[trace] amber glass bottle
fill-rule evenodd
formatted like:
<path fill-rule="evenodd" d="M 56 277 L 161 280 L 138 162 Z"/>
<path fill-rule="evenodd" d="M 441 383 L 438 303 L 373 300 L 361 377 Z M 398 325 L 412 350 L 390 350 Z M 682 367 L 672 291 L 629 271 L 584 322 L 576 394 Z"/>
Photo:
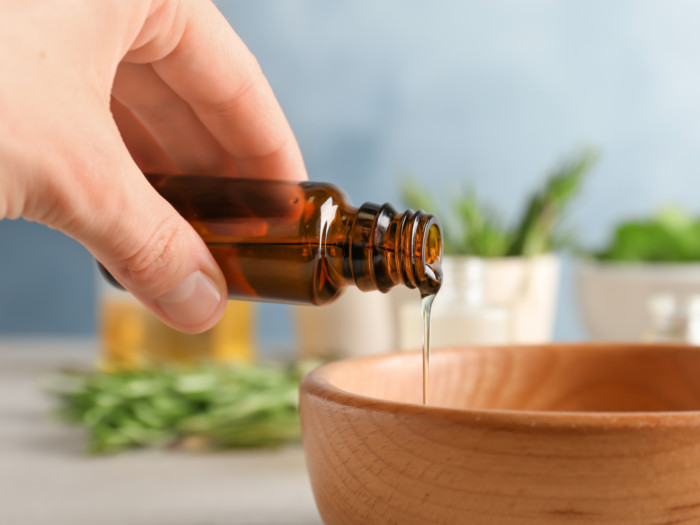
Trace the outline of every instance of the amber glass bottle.
<path fill-rule="evenodd" d="M 347 285 L 355 285 L 363 291 L 378 290 L 385 292 L 399 284 L 419 289 L 422 295 L 435 295 L 441 283 L 442 234 L 438 218 L 419 210 L 399 213 L 389 204 L 378 205 L 367 203 L 357 208 L 351 206 L 343 192 L 331 184 L 312 182 L 294 182 L 185 175 L 146 175 L 149 181 L 195 229 L 205 242 L 225 275 L 230 298 L 299 303 L 324 304 L 336 298 Z"/>

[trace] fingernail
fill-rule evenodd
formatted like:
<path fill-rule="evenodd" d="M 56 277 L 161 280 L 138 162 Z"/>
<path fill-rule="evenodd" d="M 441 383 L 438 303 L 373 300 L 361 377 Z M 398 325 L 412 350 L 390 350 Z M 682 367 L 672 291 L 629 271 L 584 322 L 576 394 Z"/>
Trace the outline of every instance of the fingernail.
<path fill-rule="evenodd" d="M 187 277 L 171 290 L 159 297 L 156 301 L 163 311 L 174 323 L 185 326 L 192 326 L 200 324 L 210 318 L 220 304 L 221 295 L 213 281 L 201 271 L 196 271 Z"/>

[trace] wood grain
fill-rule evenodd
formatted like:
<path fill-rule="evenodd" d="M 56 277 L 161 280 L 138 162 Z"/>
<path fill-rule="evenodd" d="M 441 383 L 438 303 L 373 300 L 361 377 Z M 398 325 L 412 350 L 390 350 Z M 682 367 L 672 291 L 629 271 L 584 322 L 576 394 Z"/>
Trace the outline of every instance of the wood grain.
<path fill-rule="evenodd" d="M 300 391 L 304 446 L 316 501 L 325 524 L 540 524 L 583 523 L 660 525 L 700 522 L 700 350 L 686 346 L 578 345 L 448 349 L 434 352 L 431 367 L 431 406 L 421 406 L 421 357 L 417 352 L 339 362 L 320 367 L 305 378 Z"/>

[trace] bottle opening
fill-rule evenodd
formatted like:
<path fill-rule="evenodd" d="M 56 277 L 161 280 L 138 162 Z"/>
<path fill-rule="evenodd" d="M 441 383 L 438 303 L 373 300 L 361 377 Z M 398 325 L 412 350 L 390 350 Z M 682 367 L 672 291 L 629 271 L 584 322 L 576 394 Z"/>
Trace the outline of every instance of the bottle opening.
<path fill-rule="evenodd" d="M 442 282 L 441 260 L 442 254 L 442 232 L 438 218 L 421 210 L 415 211 L 409 209 L 399 214 L 390 204 L 378 205 L 366 203 L 359 208 L 350 234 L 351 246 L 352 277 L 356 285 L 363 290 L 378 290 L 385 292 L 398 284 L 403 284 L 410 288 L 417 288 L 423 296 L 434 295 L 440 287 Z"/>
<path fill-rule="evenodd" d="M 414 262 L 416 285 L 422 296 L 435 295 L 442 285 L 442 275 L 441 262 L 443 242 L 441 228 L 437 217 L 425 213 L 420 210 L 416 213 L 417 233 L 417 243 Z"/>
<path fill-rule="evenodd" d="M 439 227 L 434 223 L 429 229 L 427 237 L 425 261 L 429 265 L 434 265 L 440 261 L 442 249 L 442 240 Z"/>

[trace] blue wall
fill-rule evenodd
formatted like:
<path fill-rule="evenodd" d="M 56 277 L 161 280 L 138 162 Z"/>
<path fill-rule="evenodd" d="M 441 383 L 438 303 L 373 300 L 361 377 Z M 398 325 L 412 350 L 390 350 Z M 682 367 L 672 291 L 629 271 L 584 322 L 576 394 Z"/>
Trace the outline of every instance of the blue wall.
<path fill-rule="evenodd" d="M 643 214 L 668 201 L 681 202 L 698 212 L 700 188 L 700 67 L 698 63 L 700 3 L 688 1 L 557 2 L 545 0 L 455 1 L 357 0 L 353 2 L 240 0 L 217 3 L 260 61 L 298 137 L 312 178 L 334 182 L 344 187 L 354 201 L 398 201 L 397 181 L 407 172 L 439 189 L 444 197 L 450 188 L 469 182 L 511 217 L 520 209 L 523 199 L 558 160 L 585 144 L 601 149 L 602 159 L 569 217 L 585 243 L 601 243 L 615 220 L 633 214 Z M 92 261 L 82 248 L 56 232 L 20 221 L 0 221 L 0 333 L 88 333 L 93 330 Z M 565 281 L 556 333 L 559 339 L 581 338 L 571 284 Z M 277 341 L 291 330 L 284 306 L 266 306 L 261 317 L 263 340 Z"/>

